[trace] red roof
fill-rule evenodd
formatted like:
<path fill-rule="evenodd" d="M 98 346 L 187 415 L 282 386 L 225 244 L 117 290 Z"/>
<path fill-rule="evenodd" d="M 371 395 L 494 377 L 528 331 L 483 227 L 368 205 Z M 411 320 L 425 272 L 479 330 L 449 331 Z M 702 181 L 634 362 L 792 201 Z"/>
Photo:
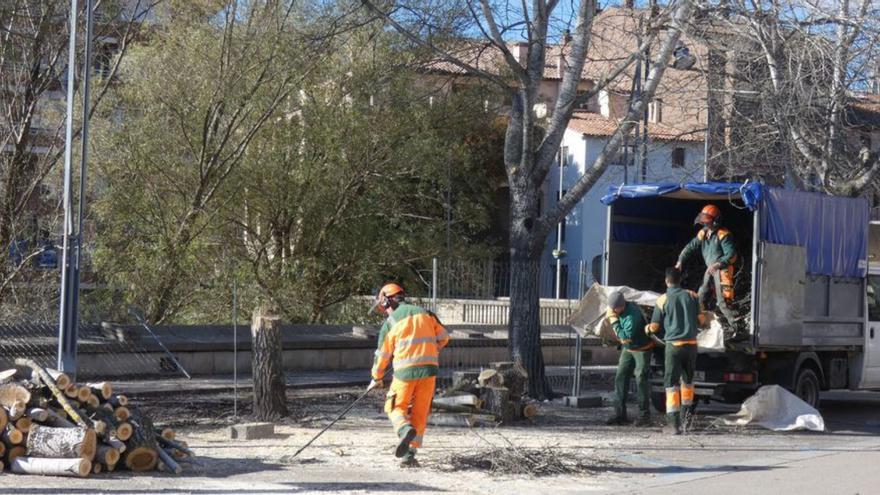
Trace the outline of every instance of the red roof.
<path fill-rule="evenodd" d="M 598 113 L 586 112 L 575 112 L 568 125 L 568 129 L 591 137 L 608 137 L 612 136 L 620 124 L 617 120 L 605 117 Z M 661 123 L 648 123 L 648 133 L 649 137 L 656 140 L 686 142 L 703 142 L 703 134 L 691 131 L 683 131 Z"/>

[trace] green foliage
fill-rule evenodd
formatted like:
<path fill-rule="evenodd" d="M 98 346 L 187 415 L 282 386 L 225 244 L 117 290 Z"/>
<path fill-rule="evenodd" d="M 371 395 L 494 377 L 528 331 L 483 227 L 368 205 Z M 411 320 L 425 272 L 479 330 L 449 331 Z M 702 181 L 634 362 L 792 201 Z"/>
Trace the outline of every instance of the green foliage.
<path fill-rule="evenodd" d="M 230 286 L 235 279 L 244 315 L 256 304 L 269 302 L 290 321 L 326 321 L 352 318 L 348 311 L 336 305 L 393 277 L 415 287 L 417 270 L 429 266 L 431 256 L 477 252 L 489 257 L 497 251 L 489 225 L 500 173 L 499 131 L 483 108 L 480 88 L 449 94 L 412 71 L 412 54 L 399 49 L 388 34 L 369 25 L 346 31 L 319 46 L 296 36 L 300 23 L 284 12 L 242 12 L 236 17 L 242 25 L 219 27 L 201 3 L 190 7 L 171 4 L 184 11 L 131 55 L 117 94 L 118 124 L 98 132 L 101 189 L 96 207 L 100 235 L 95 261 L 104 282 L 125 288 L 125 300 L 145 307 L 152 321 L 211 322 L 228 321 Z M 247 15 L 273 19 L 275 28 L 254 28 Z"/>

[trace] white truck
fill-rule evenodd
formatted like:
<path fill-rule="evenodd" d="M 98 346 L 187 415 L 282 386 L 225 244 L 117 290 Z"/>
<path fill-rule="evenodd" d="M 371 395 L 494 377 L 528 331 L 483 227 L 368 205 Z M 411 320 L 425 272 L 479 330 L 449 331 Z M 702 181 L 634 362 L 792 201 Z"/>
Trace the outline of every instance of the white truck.
<path fill-rule="evenodd" d="M 818 406 L 822 389 L 880 389 L 880 225 L 870 222 L 870 204 L 863 198 L 847 198 L 788 190 L 747 183 L 690 183 L 686 184 L 641 184 L 611 188 L 602 201 L 608 206 L 603 284 L 664 292 L 663 269 L 674 264 L 682 247 L 696 234 L 693 218 L 707 202 L 717 205 L 723 212 L 722 224 L 733 232 L 739 256 L 736 265 L 736 309 L 747 331 L 745 338 L 726 342 L 724 352 L 699 353 L 695 380 L 698 399 L 741 402 L 763 384 L 781 384 L 813 406 Z M 662 390 L 662 348 L 658 348 L 652 368 L 652 402 L 660 411 L 665 407 Z M 685 287 L 696 290 L 706 269 L 699 254 L 685 266 Z"/>

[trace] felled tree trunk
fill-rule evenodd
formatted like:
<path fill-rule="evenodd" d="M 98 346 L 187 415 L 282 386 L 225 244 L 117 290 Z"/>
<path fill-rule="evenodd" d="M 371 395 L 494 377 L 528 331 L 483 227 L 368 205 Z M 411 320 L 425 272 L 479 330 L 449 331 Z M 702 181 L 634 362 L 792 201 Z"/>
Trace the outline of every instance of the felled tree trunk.
<path fill-rule="evenodd" d="M 518 419 L 519 413 L 519 403 L 511 400 L 510 391 L 504 387 L 483 388 L 482 398 L 485 402 L 485 406 L 486 410 L 491 411 L 504 425 Z"/>
<path fill-rule="evenodd" d="M 18 457 L 10 462 L 10 468 L 12 472 L 22 474 L 47 475 L 86 477 L 92 471 L 92 465 L 89 460 L 80 458 L 49 458 L 27 457 Z"/>
<path fill-rule="evenodd" d="M 273 315 L 264 307 L 259 307 L 254 311 L 252 325 L 252 371 L 254 386 L 254 415 L 258 420 L 273 421 L 288 415 L 285 393 L 285 379 L 282 358 L 282 347 L 280 321 L 278 317 Z"/>
<path fill-rule="evenodd" d="M 29 456 L 51 458 L 70 458 L 81 457 L 91 461 L 94 457 L 96 450 L 96 435 L 94 430 L 79 428 L 58 428 L 34 425 L 27 438 L 27 451 Z"/>

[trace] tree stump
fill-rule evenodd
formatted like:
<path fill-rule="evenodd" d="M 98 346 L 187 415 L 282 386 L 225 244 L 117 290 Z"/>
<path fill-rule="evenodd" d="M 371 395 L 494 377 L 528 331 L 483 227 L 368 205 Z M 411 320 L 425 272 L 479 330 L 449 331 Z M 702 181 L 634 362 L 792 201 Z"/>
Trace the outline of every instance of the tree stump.
<path fill-rule="evenodd" d="M 269 311 L 266 307 L 261 306 L 254 311 L 252 325 L 252 366 L 254 401 L 253 411 L 256 419 L 264 421 L 273 421 L 288 415 L 285 392 L 286 388 L 282 357 L 282 348 L 280 319 Z"/>
<path fill-rule="evenodd" d="M 521 411 L 519 411 L 519 402 L 511 400 L 510 391 L 505 387 L 488 387 L 483 389 L 482 399 L 485 401 L 485 409 L 492 412 L 502 424 L 508 424 L 518 419 Z"/>

